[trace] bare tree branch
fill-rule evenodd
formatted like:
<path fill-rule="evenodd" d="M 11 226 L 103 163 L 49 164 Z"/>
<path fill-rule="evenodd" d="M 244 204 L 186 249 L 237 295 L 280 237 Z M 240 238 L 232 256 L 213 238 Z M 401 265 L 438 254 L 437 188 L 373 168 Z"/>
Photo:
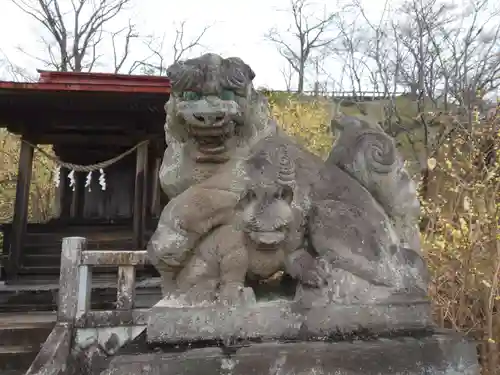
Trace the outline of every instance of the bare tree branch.
<path fill-rule="evenodd" d="M 285 65 L 287 66 L 281 68 L 280 71 L 284 80 L 287 92 L 290 92 L 292 89 L 292 81 L 294 72 L 293 69 L 290 64 Z"/>
<path fill-rule="evenodd" d="M 173 41 L 169 41 L 167 33 L 163 34 L 160 38 L 152 36 L 146 41 L 146 46 L 151 54 L 141 61 L 135 61 L 131 69 L 133 71 L 140 68 L 144 74 L 156 74 L 161 75 L 166 74 L 166 70 L 169 65 L 182 59 L 188 54 L 199 48 L 203 48 L 202 40 L 213 25 L 205 26 L 189 40 L 186 34 L 186 29 L 187 20 L 182 20 L 178 25 L 175 31 L 175 36 Z M 165 58 L 166 56 L 171 58 Z"/>
<path fill-rule="evenodd" d="M 42 41 L 47 47 L 49 54 L 48 60 L 38 58 L 59 71 L 91 71 L 103 54 L 99 52 L 99 47 L 103 42 L 106 25 L 131 4 L 133 0 L 9 0 L 20 9 L 41 24 L 51 37 L 49 38 L 42 37 Z M 126 29 L 115 32 L 111 32 L 113 49 L 115 50 L 115 72 L 122 68 L 129 53 L 131 39 L 136 36 L 133 25 L 129 23 L 128 32 L 123 39 L 124 47 L 124 53 L 119 59 L 116 55 L 117 36 Z"/>
<path fill-rule="evenodd" d="M 0 50 L 0 69 L 5 77 L 11 80 L 17 82 L 34 82 L 35 78 L 29 74 L 26 70 L 14 64 L 2 50 Z"/>
<path fill-rule="evenodd" d="M 324 48 L 331 46 L 338 38 L 338 32 L 334 31 L 335 21 L 339 16 L 339 12 L 327 13 L 325 10 L 321 18 L 314 16 L 314 12 L 307 13 L 307 9 L 313 4 L 308 0 L 290 0 L 290 7 L 289 11 L 293 17 L 293 21 L 286 32 L 281 32 L 275 28 L 270 29 L 265 35 L 265 38 L 276 45 L 280 54 L 295 71 L 298 75 L 298 92 L 303 92 L 305 79 L 306 69 L 311 62 L 312 55 Z"/>
<path fill-rule="evenodd" d="M 111 39 L 113 50 L 114 72 L 117 73 L 121 70 L 130 53 L 130 45 L 131 39 L 140 37 L 139 35 L 135 30 L 135 26 L 129 21 L 128 27 L 122 29 L 116 32 L 111 34 Z M 124 41 L 123 52 L 119 58 L 117 48 L 116 38 L 121 36 L 121 34 L 126 31 Z"/>
<path fill-rule="evenodd" d="M 191 40 L 187 42 L 185 40 L 185 30 L 186 20 L 181 21 L 179 26 L 176 30 L 175 40 L 172 47 L 174 51 L 174 58 L 173 62 L 176 62 L 182 59 L 184 54 L 189 52 L 194 48 L 201 45 L 201 40 L 205 35 L 211 26 L 206 26 L 202 29 L 200 33 Z"/>

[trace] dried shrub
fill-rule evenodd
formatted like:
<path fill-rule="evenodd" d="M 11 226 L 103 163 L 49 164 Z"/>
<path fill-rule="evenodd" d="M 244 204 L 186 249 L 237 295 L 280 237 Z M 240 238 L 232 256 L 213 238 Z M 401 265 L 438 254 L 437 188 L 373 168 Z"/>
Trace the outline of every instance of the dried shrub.
<path fill-rule="evenodd" d="M 54 214 L 54 206 L 55 188 L 53 180 L 54 163 L 46 158 L 46 157 L 35 149 L 33 163 L 29 202 L 28 217 L 30 222 L 44 222 L 50 219 Z M 7 223 L 12 220 L 15 198 L 20 146 L 20 138 L 0 128 L 0 223 Z M 52 153 L 51 146 L 41 146 L 47 152 Z"/>
<path fill-rule="evenodd" d="M 481 359 L 485 374 L 498 374 L 498 343 L 500 339 L 500 317 L 498 313 L 500 306 L 499 280 L 500 268 L 500 237 L 499 233 L 500 213 L 500 159 L 497 151 L 500 144 L 500 137 L 497 119 L 475 123 L 472 132 L 466 125 L 458 127 L 438 151 L 436 158 L 430 159 L 431 172 L 428 198 L 422 201 L 426 223 L 422 236 L 433 281 L 430 291 L 434 304 L 436 317 L 441 326 L 450 327 L 469 333 L 482 341 L 481 350 Z"/>

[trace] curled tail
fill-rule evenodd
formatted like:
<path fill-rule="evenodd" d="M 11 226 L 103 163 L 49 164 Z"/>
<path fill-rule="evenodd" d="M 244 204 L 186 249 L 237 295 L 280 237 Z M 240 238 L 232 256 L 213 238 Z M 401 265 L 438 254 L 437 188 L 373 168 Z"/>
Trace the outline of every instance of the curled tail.
<path fill-rule="evenodd" d="M 393 138 L 383 131 L 380 125 L 370 123 L 360 118 L 347 116 L 335 116 L 332 122 L 332 130 L 336 136 L 335 142 L 326 163 L 336 165 L 361 183 L 381 206 L 393 222 L 402 244 L 420 252 L 420 241 L 418 227 L 418 221 L 420 214 L 420 207 L 415 184 L 404 167 L 404 162 L 397 149 Z"/>

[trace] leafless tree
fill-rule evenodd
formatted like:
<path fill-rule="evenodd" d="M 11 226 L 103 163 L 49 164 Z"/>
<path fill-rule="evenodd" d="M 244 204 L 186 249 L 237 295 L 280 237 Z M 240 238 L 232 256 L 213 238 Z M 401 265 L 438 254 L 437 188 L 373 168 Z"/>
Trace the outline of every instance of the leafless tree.
<path fill-rule="evenodd" d="M 36 80 L 33 76 L 31 76 L 27 70 L 13 63 L 5 53 L 0 49 L 0 79 L 5 79 L 10 81 L 19 82 L 32 82 Z"/>
<path fill-rule="evenodd" d="M 436 104 L 438 100 L 446 105 L 454 99 L 461 107 L 470 109 L 478 100 L 478 93 L 485 94 L 500 88 L 500 33 L 500 10 L 486 0 L 471 0 L 459 7 L 435 0 L 406 0 L 400 9 L 395 26 L 398 38 L 409 55 L 402 70 L 407 82 L 415 86 Z"/>
<path fill-rule="evenodd" d="M 477 99 L 486 93 L 497 90 L 500 86 L 500 9 L 492 10 L 489 2 L 485 0 L 473 1 L 471 0 L 468 7 L 461 12 L 461 19 L 454 27 L 439 36 L 442 41 L 441 49 L 436 45 L 436 52 L 442 56 L 442 50 L 448 51 L 448 63 L 444 66 L 451 77 L 449 88 L 453 96 L 464 106 L 470 109 L 473 105 L 477 104 Z"/>
<path fill-rule="evenodd" d="M 111 41 L 113 53 L 113 57 L 114 73 L 119 73 L 122 69 L 129 56 L 131 45 L 132 39 L 140 37 L 136 31 L 135 26 L 129 21 L 128 26 L 119 30 L 115 32 L 111 33 Z M 122 44 L 123 51 L 120 54 L 118 50 L 120 44 Z M 117 40 L 121 40 L 122 43 L 117 43 Z M 128 71 L 131 73 L 131 70 Z"/>
<path fill-rule="evenodd" d="M 427 161 L 439 148 L 440 142 L 453 128 L 443 129 L 426 114 L 432 111 L 452 110 L 468 116 L 466 123 L 472 127 L 472 109 L 483 103 L 482 95 L 497 89 L 500 85 L 500 13 L 488 0 L 470 0 L 464 8 L 439 0 L 405 0 L 393 11 L 382 12 L 386 14 L 378 23 L 371 19 L 357 0 L 352 3 L 357 11 L 356 18 L 363 20 L 360 26 L 352 27 L 346 20 L 340 19 L 338 25 L 341 35 L 341 45 L 335 52 L 342 60 L 350 74 L 352 87 L 359 87 L 361 79 L 370 76 L 373 84 L 382 87 L 385 93 L 394 93 L 402 86 L 411 90 L 413 102 L 403 110 L 414 114 L 409 116 L 391 100 L 387 106 L 385 129 L 394 135 L 405 134 L 410 144 L 414 145 L 414 133 L 420 138 L 418 147 L 414 149 L 416 160 L 421 168 L 423 195 L 427 184 Z M 464 122 L 453 122 L 458 125 Z"/>
<path fill-rule="evenodd" d="M 437 0 L 406 0 L 397 11 L 398 17 L 392 26 L 396 37 L 400 42 L 405 52 L 405 60 L 401 59 L 400 82 L 409 86 L 413 94 L 418 95 L 422 108 L 429 99 L 437 107 L 438 92 L 441 88 L 442 77 L 446 75 L 446 67 L 443 65 L 444 61 L 439 59 L 441 45 L 432 42 L 437 41 L 436 36 L 443 30 L 449 30 L 456 18 L 455 6 L 449 3 L 444 3 Z"/>
<path fill-rule="evenodd" d="M 335 20 L 339 17 L 339 12 L 323 12 L 322 17 L 317 17 L 317 10 L 309 11 L 313 4 L 308 0 L 290 0 L 290 9 L 288 9 L 293 19 L 292 24 L 283 32 L 274 27 L 265 34 L 265 38 L 276 45 L 280 54 L 288 63 L 298 75 L 297 89 L 300 93 L 304 91 L 305 76 L 308 65 L 313 61 L 312 57 L 318 52 L 332 45 L 338 38 L 338 33 L 335 29 Z"/>
<path fill-rule="evenodd" d="M 374 86 L 379 86 L 387 93 L 399 91 L 403 88 L 409 89 L 416 101 L 418 113 L 439 109 L 447 111 L 451 108 L 461 107 L 471 117 L 471 110 L 477 106 L 487 111 L 483 96 L 488 93 L 497 90 L 500 86 L 500 10 L 486 0 L 471 0 L 462 7 L 439 0 L 406 0 L 394 11 L 387 11 L 384 18 L 377 23 L 370 19 L 358 1 L 352 2 L 358 11 L 357 18 L 363 21 L 361 27 L 349 28 L 350 24 L 341 19 L 338 24 L 341 34 L 341 48 L 337 48 L 336 53 L 349 68 L 353 87 L 359 84 L 361 79 L 370 76 Z"/>
<path fill-rule="evenodd" d="M 41 37 L 48 53 L 48 57 L 31 56 L 44 64 L 59 71 L 91 71 L 96 65 L 102 56 L 100 49 L 103 44 L 107 34 L 111 33 L 111 41 L 114 52 L 115 72 L 123 68 L 125 60 L 129 57 L 130 41 L 138 36 L 133 25 L 130 22 L 128 27 L 114 32 L 105 29 L 111 22 L 131 4 L 132 0 L 10 0 L 25 13 L 29 15 L 41 25 L 48 34 Z M 121 39 L 124 46 L 121 55 L 117 56 L 117 39 Z"/>
<path fill-rule="evenodd" d="M 187 28 L 187 20 L 182 20 L 177 26 L 175 32 L 175 36 L 173 40 L 169 39 L 167 32 L 160 38 L 153 36 L 149 37 L 146 42 L 146 46 L 150 52 L 150 55 L 142 61 L 135 61 L 132 70 L 139 68 L 146 74 L 156 74 L 161 75 L 165 74 L 169 65 L 186 57 L 186 55 L 199 48 L 203 48 L 202 40 L 213 25 L 206 25 L 189 40 L 186 34 Z"/>
<path fill-rule="evenodd" d="M 285 85 L 287 92 L 291 92 L 292 88 L 292 82 L 294 74 L 294 71 L 290 64 L 286 64 L 285 66 L 280 69 Z"/>
<path fill-rule="evenodd" d="M 388 103 L 384 107 L 386 122 L 386 129 L 393 135 L 396 131 L 392 124 L 395 108 L 393 100 L 399 88 L 397 84 L 401 60 L 399 40 L 391 33 L 390 23 L 391 15 L 389 9 L 389 3 L 387 0 L 379 19 L 375 20 L 368 16 L 360 3 L 355 0 L 351 9 L 352 13 L 350 18 L 355 21 L 347 21 L 339 18 L 338 25 L 340 32 L 340 42 L 332 52 L 344 64 L 345 70 L 350 81 L 350 88 L 354 96 L 367 90 L 373 91 L 388 99 Z"/>
<path fill-rule="evenodd" d="M 377 81 L 373 76 L 373 70 L 369 65 L 366 45 L 369 41 L 365 37 L 366 29 L 366 25 L 359 25 L 356 21 L 348 22 L 344 19 L 339 19 L 337 24 L 340 34 L 339 43 L 330 51 L 335 57 L 341 61 L 345 68 L 345 71 L 350 82 L 349 86 L 353 96 L 357 96 L 363 92 L 365 84 L 364 79 L 368 77 L 371 81 L 373 87 L 377 90 Z"/>

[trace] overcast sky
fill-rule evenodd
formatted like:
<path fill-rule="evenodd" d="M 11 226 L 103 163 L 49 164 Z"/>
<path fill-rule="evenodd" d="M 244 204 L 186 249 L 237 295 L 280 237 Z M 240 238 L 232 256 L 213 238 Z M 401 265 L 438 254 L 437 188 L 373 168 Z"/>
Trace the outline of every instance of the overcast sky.
<path fill-rule="evenodd" d="M 138 31 L 144 34 L 154 34 L 160 36 L 165 33 L 173 39 L 176 21 L 187 20 L 188 33 L 195 35 L 206 25 L 213 24 L 203 40 L 205 51 L 219 53 L 226 57 L 237 56 L 249 63 L 256 73 L 255 84 L 282 90 L 285 86 L 280 70 L 284 66 L 284 62 L 273 45 L 264 40 L 263 36 L 270 27 L 285 29 L 291 23 L 291 17 L 278 9 L 286 9 L 290 0 L 251 0 L 247 1 L 225 0 L 187 0 L 177 1 L 155 0 L 138 0 L 133 9 L 123 14 L 115 22 L 115 26 L 126 25 L 130 16 L 137 25 Z M 34 72 L 36 68 L 43 68 L 43 64 L 17 50 L 18 45 L 35 56 L 44 56 L 44 51 L 40 38 L 43 28 L 21 11 L 8 0 L 0 0 L 0 48 L 2 53 L 8 56 L 11 62 L 24 67 Z M 384 5 L 385 0 L 364 0 L 365 7 L 372 16 L 379 14 Z M 138 42 L 133 48 L 133 59 L 139 59 L 147 52 Z M 318 6 L 322 7 L 326 4 L 329 9 L 335 10 L 336 2 L 329 0 L 317 0 Z M 110 70 L 102 59 L 103 64 L 93 70 L 100 71 Z"/>

